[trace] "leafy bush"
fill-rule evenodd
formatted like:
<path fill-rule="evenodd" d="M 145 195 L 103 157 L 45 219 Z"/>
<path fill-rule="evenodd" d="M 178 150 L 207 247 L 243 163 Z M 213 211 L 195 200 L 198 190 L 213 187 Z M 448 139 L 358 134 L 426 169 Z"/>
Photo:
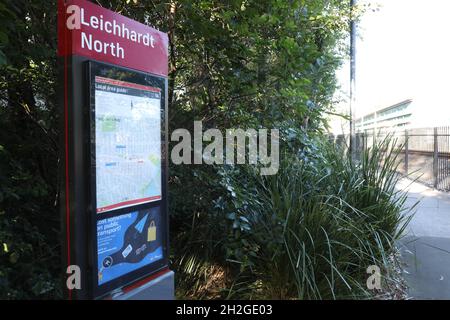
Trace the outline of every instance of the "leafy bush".
<path fill-rule="evenodd" d="M 392 251 L 393 243 L 401 234 L 408 220 L 403 218 L 402 209 L 406 195 L 394 188 L 398 178 L 395 169 L 398 163 L 394 144 L 388 139 L 381 142 L 363 155 L 361 161 L 353 162 L 339 147 L 326 143 L 317 143 L 319 147 L 314 154 L 303 152 L 299 158 L 286 152 L 277 175 L 265 177 L 259 175 L 259 171 L 251 167 L 229 169 L 223 176 L 235 209 L 228 216 L 232 224 L 230 259 L 240 265 L 241 273 L 236 285 L 230 289 L 229 296 L 234 297 L 284 299 L 288 298 L 311 299 L 326 299 L 363 297 L 369 295 L 365 288 L 367 279 L 366 268 L 371 265 L 378 265 L 382 270 L 388 256 Z"/>
<path fill-rule="evenodd" d="M 0 145 L 0 299 L 51 298 L 61 297 L 58 274 L 60 273 L 59 222 L 50 195 L 52 191 L 37 172 L 36 163 L 31 155 L 23 156 L 29 152 L 19 145 L 13 149 L 14 154 Z M 9 140 L 18 138 L 10 133 Z M 22 155 L 26 160 L 20 159 Z"/>

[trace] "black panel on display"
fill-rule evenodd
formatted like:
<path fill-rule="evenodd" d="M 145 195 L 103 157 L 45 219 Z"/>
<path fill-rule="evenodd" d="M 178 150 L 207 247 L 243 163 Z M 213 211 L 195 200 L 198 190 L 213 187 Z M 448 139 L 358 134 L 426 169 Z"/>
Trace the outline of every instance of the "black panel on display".
<path fill-rule="evenodd" d="M 86 65 L 87 75 L 87 102 L 89 107 L 87 137 L 90 150 L 87 161 L 90 166 L 89 175 L 89 199 L 90 243 L 89 262 L 91 272 L 89 281 L 93 289 L 93 297 L 97 298 L 155 273 L 168 266 L 168 235 L 167 192 L 167 121 L 166 98 L 167 82 L 165 78 L 124 68 L 96 62 L 88 61 Z"/>

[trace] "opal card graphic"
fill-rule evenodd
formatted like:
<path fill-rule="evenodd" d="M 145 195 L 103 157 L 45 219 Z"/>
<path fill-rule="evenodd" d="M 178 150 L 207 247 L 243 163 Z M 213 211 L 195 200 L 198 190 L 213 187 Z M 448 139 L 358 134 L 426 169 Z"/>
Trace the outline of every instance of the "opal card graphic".
<path fill-rule="evenodd" d="M 163 258 L 162 245 L 162 238 L 160 220 L 160 209 L 154 208 L 136 211 L 97 221 L 97 239 L 98 261 L 98 284 L 100 285 L 133 271 L 141 268 Z"/>

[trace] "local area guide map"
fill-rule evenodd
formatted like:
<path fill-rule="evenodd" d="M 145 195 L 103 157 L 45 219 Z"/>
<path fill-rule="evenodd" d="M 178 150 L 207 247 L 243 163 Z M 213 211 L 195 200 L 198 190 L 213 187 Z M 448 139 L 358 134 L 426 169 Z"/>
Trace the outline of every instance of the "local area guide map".
<path fill-rule="evenodd" d="M 160 89 L 133 83 L 95 76 L 95 154 L 96 184 L 97 213 L 153 201 L 161 200 L 161 117 L 160 113 L 161 101 L 161 94 Z"/>

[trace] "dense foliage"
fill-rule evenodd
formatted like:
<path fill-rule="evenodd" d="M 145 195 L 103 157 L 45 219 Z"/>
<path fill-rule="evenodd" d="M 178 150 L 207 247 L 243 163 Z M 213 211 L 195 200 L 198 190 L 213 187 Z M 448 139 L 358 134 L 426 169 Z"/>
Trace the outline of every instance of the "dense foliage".
<path fill-rule="evenodd" d="M 273 176 L 263 177 L 250 166 L 245 171 L 229 168 L 225 171 L 223 183 L 227 186 L 230 206 L 223 209 L 233 224 L 223 241 L 228 249 L 229 262 L 239 265 L 239 271 L 233 278 L 235 283 L 226 293 L 231 297 L 286 299 L 325 299 L 370 297 L 373 293 L 366 289 L 366 270 L 368 266 L 375 265 L 383 269 L 385 285 L 391 280 L 388 270 L 384 270 L 395 240 L 399 238 L 409 220 L 403 213 L 406 194 L 394 188 L 400 176 L 395 172 L 399 163 L 394 143 L 387 139 L 362 154 L 361 161 L 353 161 L 339 148 L 327 142 L 315 141 L 315 149 L 305 148 L 300 156 L 285 154 L 279 173 Z"/>
<path fill-rule="evenodd" d="M 55 3 L 45 1 L 2 1 L 0 5 L 0 15 L 2 22 L 0 33 L 0 141 L 0 244 L 0 298 L 56 297 L 59 286 L 57 276 L 60 268 L 59 239 L 59 217 L 57 207 L 58 190 L 57 185 L 58 139 L 57 109 L 55 87 L 57 73 L 56 62 L 56 27 Z"/>
<path fill-rule="evenodd" d="M 349 189 L 365 170 L 350 168 L 350 163 L 331 163 L 335 154 L 323 158 L 327 161 L 315 168 L 301 162 L 302 156 L 318 147 L 317 140 L 326 126 L 325 113 L 332 109 L 332 97 L 336 87 L 335 72 L 345 52 L 342 42 L 347 32 L 350 13 L 347 1 L 333 0 L 232 0 L 224 1 L 202 0 L 166 1 L 100 0 L 96 3 L 169 33 L 170 72 L 169 85 L 170 131 L 179 128 L 192 128 L 194 120 L 202 120 L 204 128 L 277 128 L 281 129 L 282 149 L 286 156 L 280 177 L 282 184 L 273 185 L 270 179 L 261 184 L 249 168 L 243 167 L 232 173 L 220 167 L 198 165 L 171 166 L 169 183 L 173 266 L 178 273 L 179 294 L 212 297 L 230 293 L 234 278 L 242 280 L 259 257 L 253 246 L 261 246 L 258 234 L 250 235 L 248 229 L 242 237 L 236 236 L 236 227 L 245 228 L 248 213 L 259 210 L 258 194 L 265 201 L 279 193 L 289 193 L 284 203 L 270 202 L 260 213 L 266 218 L 275 209 L 286 210 L 289 203 L 300 215 L 302 206 L 308 205 L 316 214 L 306 219 L 325 219 L 333 228 L 330 205 L 340 199 L 340 189 L 332 189 L 331 182 L 339 183 L 341 176 L 327 175 L 327 182 L 313 178 L 336 165 L 346 166 L 341 174 L 356 175 L 347 179 Z M 3 0 L 0 4 L 1 27 L 0 34 L 0 298 L 59 297 L 59 229 L 57 168 L 60 157 L 57 95 L 56 24 L 56 0 L 46 1 Z M 349 204 L 344 211 L 365 220 L 359 211 L 370 207 L 372 196 L 363 182 L 361 192 L 347 192 L 345 199 Z M 287 291 L 262 296 L 312 298 L 329 297 L 334 291 L 320 293 L 316 290 L 303 288 L 298 281 Z M 230 211 L 235 204 L 232 180 L 237 178 L 240 184 L 252 183 L 252 193 L 245 195 L 248 199 L 248 208 L 238 207 Z M 274 272 L 274 279 L 282 270 L 268 270 L 272 265 L 260 265 L 250 283 L 254 286 L 258 279 L 268 286 L 267 279 L 258 277 L 265 272 Z M 312 183 L 310 199 L 296 204 L 292 195 L 301 194 Z M 280 245 L 276 240 L 259 261 L 264 261 Z M 331 200 L 314 203 L 321 193 Z M 230 289 L 212 294 L 211 286 Z M 341 284 L 338 275 L 333 273 L 333 279 L 323 278 Z M 306 232 L 307 225 L 294 232 Z M 293 271 L 283 276 L 299 276 Z M 226 241 L 228 234 L 237 241 Z M 285 251 L 281 258 L 285 260 L 289 251 Z M 279 223 L 280 216 L 270 223 Z M 355 203 L 361 200 L 366 206 Z"/>

